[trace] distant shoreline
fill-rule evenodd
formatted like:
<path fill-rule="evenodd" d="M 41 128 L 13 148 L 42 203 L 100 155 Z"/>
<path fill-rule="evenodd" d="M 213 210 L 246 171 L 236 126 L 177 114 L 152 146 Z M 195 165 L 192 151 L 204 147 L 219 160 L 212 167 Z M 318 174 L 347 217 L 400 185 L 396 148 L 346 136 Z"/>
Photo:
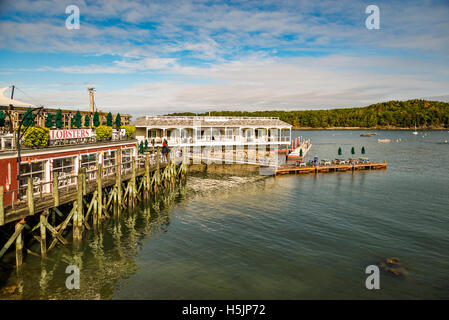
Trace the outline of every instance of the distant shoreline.
<path fill-rule="evenodd" d="M 414 127 L 410 128 L 394 127 L 324 127 L 292 127 L 292 130 L 360 130 L 383 131 L 388 131 L 392 130 L 401 131 L 406 131 L 415 130 L 415 128 Z M 449 130 L 449 128 L 441 127 L 426 127 L 418 128 L 417 126 L 416 130 L 425 131 L 434 131 Z"/>

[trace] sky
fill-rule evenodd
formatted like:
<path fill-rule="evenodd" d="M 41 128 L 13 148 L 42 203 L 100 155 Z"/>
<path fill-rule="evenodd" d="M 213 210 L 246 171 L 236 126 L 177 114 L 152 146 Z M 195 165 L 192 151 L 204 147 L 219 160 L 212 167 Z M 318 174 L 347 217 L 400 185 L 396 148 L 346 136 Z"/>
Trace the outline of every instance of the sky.
<path fill-rule="evenodd" d="M 384 101 L 424 98 L 449 102 L 449 0 L 431 1 L 338 1 L 270 0 L 216 1 L 191 0 L 137 1 L 107 0 L 102 1 L 52 0 L 35 1 L 21 0 L 0 0 L 0 87 L 16 85 L 15 98 L 41 106 L 89 110 L 88 86 L 96 87 L 95 100 L 100 110 L 141 115 L 165 114 L 172 112 L 200 112 L 224 110 L 297 110 L 363 106 Z M 379 7 L 379 29 L 367 29 L 365 22 L 371 13 L 364 12 L 369 4 Z M 66 20 L 73 21 L 65 9 L 72 4 L 79 8 L 79 29 L 67 29 Z"/>

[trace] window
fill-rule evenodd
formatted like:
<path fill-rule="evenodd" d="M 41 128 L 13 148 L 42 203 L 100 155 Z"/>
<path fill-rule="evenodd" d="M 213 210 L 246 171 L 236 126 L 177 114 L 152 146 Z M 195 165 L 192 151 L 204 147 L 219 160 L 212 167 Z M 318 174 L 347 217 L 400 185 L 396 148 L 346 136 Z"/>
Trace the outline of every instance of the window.
<path fill-rule="evenodd" d="M 122 164 L 122 174 L 131 170 L 132 154 L 133 149 L 129 148 L 127 149 L 123 149 L 122 152 L 121 156 Z"/>
<path fill-rule="evenodd" d="M 108 150 L 103 152 L 103 163 L 105 171 L 105 175 L 110 175 L 115 173 L 116 157 L 116 151 L 114 150 Z"/>
<path fill-rule="evenodd" d="M 24 187 L 28 186 L 28 178 L 31 177 L 33 182 L 34 190 L 35 194 L 41 192 L 41 187 L 40 183 L 45 181 L 45 165 L 46 161 L 39 161 L 31 163 L 24 163 L 20 164 L 20 173 L 19 186 Z M 19 192 L 19 197 L 23 198 L 26 194 L 26 188 L 21 188 Z"/>
<path fill-rule="evenodd" d="M 76 175 L 75 168 L 75 157 L 67 157 L 61 158 L 53 159 L 52 166 L 52 173 L 58 172 L 59 187 L 76 184 L 75 173 Z"/>
<path fill-rule="evenodd" d="M 91 154 L 85 154 L 81 155 L 80 162 L 81 160 L 81 165 L 80 163 L 81 168 L 86 168 L 86 180 L 95 180 L 96 178 L 97 163 L 98 163 L 97 159 L 97 155 L 98 154 L 95 153 Z"/>

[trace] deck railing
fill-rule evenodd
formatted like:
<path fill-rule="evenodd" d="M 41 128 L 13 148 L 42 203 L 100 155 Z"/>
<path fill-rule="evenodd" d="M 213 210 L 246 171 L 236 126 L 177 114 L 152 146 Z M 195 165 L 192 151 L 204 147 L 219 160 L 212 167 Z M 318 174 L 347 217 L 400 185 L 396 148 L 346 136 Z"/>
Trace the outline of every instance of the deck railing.
<path fill-rule="evenodd" d="M 76 190 L 78 184 L 78 180 L 81 176 L 80 173 L 90 173 L 84 175 L 85 183 L 90 183 L 98 180 L 100 174 L 102 179 L 116 177 L 117 169 L 117 164 L 120 163 L 120 171 L 122 176 L 131 173 L 132 169 L 132 161 L 135 161 L 135 168 L 140 169 L 145 168 L 147 159 L 149 167 L 156 167 L 158 158 L 160 167 L 167 163 L 168 158 L 155 148 L 151 149 L 143 154 L 138 154 L 137 157 L 131 156 L 130 160 L 120 161 L 116 158 L 113 164 L 104 167 L 98 163 L 96 170 L 88 170 L 84 167 L 78 168 L 77 173 L 60 177 L 58 172 L 53 172 L 51 179 L 48 181 L 34 181 L 32 177 L 28 178 L 26 183 L 22 184 L 17 188 L 4 191 L 3 186 L 0 186 L 0 201 L 6 207 L 11 206 L 12 210 L 24 203 L 30 201 L 34 202 L 38 201 L 42 201 L 46 198 L 54 196 L 57 193 L 69 193 L 72 189 Z M 175 162 L 179 161 L 175 156 L 177 149 L 172 147 L 170 154 L 170 159 Z M 5 197 L 10 197 L 10 203 L 6 205 Z"/>

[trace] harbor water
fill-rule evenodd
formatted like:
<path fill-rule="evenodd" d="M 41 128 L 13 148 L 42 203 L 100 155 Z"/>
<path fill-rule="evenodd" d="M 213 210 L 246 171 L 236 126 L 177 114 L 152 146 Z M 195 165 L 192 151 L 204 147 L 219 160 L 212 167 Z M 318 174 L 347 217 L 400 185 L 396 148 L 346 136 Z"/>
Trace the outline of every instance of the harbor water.
<path fill-rule="evenodd" d="M 388 161 L 388 170 L 310 174 L 270 177 L 225 190 L 201 194 L 187 192 L 188 185 L 166 193 L 156 201 L 140 205 L 131 213 L 122 212 L 120 219 L 110 219 L 98 230 L 87 231 L 79 251 L 59 245 L 49 253 L 50 259 L 42 269 L 40 258 L 28 255 L 24 261 L 23 278 L 17 279 L 15 272 L 3 270 L 3 281 L 0 285 L 0 298 L 43 299 L 419 299 L 449 299 L 449 154 L 449 131 L 423 131 L 416 135 L 409 131 L 378 131 L 376 136 L 360 137 L 361 131 L 293 131 L 293 137 L 302 136 L 311 140 L 313 146 L 307 156 L 330 159 L 366 156 L 373 160 Z M 366 290 L 366 267 L 397 256 L 406 272 L 399 275 L 386 271 L 380 271 L 380 290 Z M 80 289 L 67 290 L 65 283 L 67 276 L 66 267 L 72 264 L 80 266 Z M 391 143 L 379 143 L 377 139 L 390 139 Z M 343 156 L 336 155 L 340 146 Z M 367 154 L 360 154 L 363 146 Z M 356 154 L 350 154 L 353 146 Z"/>

